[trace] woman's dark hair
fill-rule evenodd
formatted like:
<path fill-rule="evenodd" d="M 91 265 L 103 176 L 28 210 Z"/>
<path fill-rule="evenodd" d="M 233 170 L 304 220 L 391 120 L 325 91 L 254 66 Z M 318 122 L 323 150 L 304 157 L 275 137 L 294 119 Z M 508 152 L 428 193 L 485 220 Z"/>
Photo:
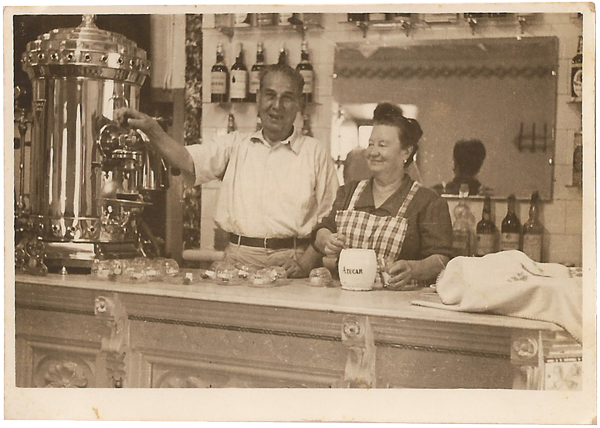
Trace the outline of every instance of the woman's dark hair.
<path fill-rule="evenodd" d="M 406 162 L 406 166 L 410 165 L 413 161 L 418 148 L 418 143 L 423 133 L 419 124 L 415 119 L 407 118 L 403 115 L 402 109 L 398 106 L 391 103 L 386 102 L 378 104 L 374 111 L 373 120 L 373 125 L 386 125 L 398 128 L 401 147 L 404 149 L 412 149 L 411 154 Z"/>
<path fill-rule="evenodd" d="M 485 147 L 481 141 L 476 139 L 470 140 L 461 140 L 456 143 L 454 147 L 453 154 L 455 169 L 458 174 L 466 176 L 473 176 L 478 173 L 486 156 L 486 151 Z"/>

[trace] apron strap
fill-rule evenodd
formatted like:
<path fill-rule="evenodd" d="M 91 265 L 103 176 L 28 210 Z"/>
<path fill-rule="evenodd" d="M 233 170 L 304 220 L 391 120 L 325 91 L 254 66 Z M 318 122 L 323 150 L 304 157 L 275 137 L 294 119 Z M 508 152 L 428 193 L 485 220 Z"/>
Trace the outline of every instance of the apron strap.
<path fill-rule="evenodd" d="M 358 184 L 353 193 L 353 195 L 347 208 L 345 209 L 350 211 L 354 210 L 355 203 L 357 202 L 359 198 L 367 184 L 369 180 L 363 180 L 358 183 Z"/>
<path fill-rule="evenodd" d="M 400 218 L 404 218 L 404 216 L 413 198 L 417 191 L 421 186 L 417 181 L 414 181 L 406 197 L 398 211 L 397 215 L 396 217 Z"/>

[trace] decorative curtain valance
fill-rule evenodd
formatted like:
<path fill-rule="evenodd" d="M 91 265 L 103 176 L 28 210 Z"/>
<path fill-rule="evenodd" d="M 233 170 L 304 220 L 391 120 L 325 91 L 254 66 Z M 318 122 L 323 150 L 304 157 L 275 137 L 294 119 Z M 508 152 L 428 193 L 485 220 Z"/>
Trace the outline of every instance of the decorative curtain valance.
<path fill-rule="evenodd" d="M 370 44 L 350 44 L 337 49 L 334 70 L 338 78 L 365 78 L 395 79 L 459 77 L 472 78 L 551 78 L 556 74 L 556 43 L 549 44 L 544 38 L 530 38 L 520 40 L 508 39 L 451 40 L 418 42 L 404 46 L 377 46 Z"/>

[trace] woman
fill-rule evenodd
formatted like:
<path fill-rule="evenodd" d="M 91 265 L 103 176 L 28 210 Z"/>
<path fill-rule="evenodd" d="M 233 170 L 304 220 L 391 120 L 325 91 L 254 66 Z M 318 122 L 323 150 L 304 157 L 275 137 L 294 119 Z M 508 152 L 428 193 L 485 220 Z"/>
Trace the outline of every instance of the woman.
<path fill-rule="evenodd" d="M 401 289 L 416 282 L 433 281 L 449 261 L 452 247 L 452 225 L 447 203 L 433 191 L 412 180 L 404 171 L 413 160 L 422 131 L 417 121 L 404 117 L 401 108 L 389 103 L 381 103 L 374 110 L 373 128 L 366 154 L 368 165 L 373 177 L 368 180 L 347 183 L 339 189 L 332 210 L 313 233 L 314 247 L 329 257 L 338 257 L 343 248 L 370 248 L 375 250 L 379 258 L 393 261 L 387 264 L 387 270 L 391 277 L 386 287 L 393 289 Z"/>
<path fill-rule="evenodd" d="M 474 139 L 470 140 L 461 140 L 456 143 L 453 150 L 454 173 L 454 177 L 450 182 L 438 184 L 432 187 L 439 194 L 447 194 L 458 195 L 461 184 L 465 183 L 469 185 L 469 195 L 479 195 L 491 193 L 491 189 L 482 185 L 477 176 L 481 168 L 486 156 L 486 150 L 484 144 L 479 140 Z"/>

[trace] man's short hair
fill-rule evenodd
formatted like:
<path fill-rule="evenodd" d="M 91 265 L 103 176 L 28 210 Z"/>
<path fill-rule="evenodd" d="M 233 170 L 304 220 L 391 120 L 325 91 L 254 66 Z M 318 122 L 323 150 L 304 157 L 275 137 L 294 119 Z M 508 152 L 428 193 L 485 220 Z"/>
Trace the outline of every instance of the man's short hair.
<path fill-rule="evenodd" d="M 279 73 L 289 78 L 292 82 L 293 86 L 297 88 L 299 96 L 300 94 L 301 96 L 305 82 L 300 72 L 293 68 L 288 65 L 282 64 L 273 64 L 265 67 L 261 70 L 260 81 L 260 88 L 262 88 L 264 79 L 267 74 L 274 73 Z"/>
<path fill-rule="evenodd" d="M 485 147 L 481 141 L 476 139 L 470 140 L 461 140 L 456 143 L 453 152 L 454 164 L 458 173 L 462 175 L 472 176 L 477 174 L 481 168 L 481 167 L 486 156 L 486 151 Z"/>

